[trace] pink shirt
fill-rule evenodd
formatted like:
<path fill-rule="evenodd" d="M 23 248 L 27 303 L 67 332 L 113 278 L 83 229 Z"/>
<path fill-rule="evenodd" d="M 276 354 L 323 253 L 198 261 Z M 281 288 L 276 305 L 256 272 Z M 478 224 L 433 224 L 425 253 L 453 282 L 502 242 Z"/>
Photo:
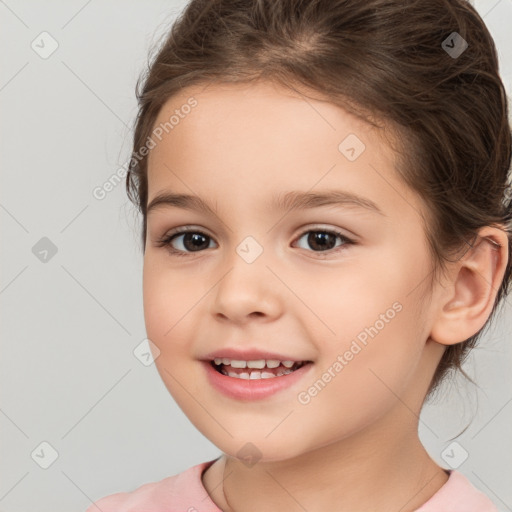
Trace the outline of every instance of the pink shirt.
<path fill-rule="evenodd" d="M 131 492 L 122 492 L 103 497 L 91 505 L 85 512 L 222 512 L 210 498 L 201 480 L 201 475 L 217 458 L 191 467 L 180 473 L 163 479 L 157 482 L 146 483 Z M 467 478 L 460 472 L 452 470 L 448 479 L 441 489 L 419 508 L 414 512 L 497 512 L 497 508 L 485 494 L 475 488 Z"/>

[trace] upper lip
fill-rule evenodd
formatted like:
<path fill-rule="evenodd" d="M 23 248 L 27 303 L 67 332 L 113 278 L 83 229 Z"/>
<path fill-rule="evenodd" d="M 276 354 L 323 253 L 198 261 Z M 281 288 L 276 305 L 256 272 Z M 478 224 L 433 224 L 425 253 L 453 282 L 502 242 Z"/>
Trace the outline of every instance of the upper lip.
<path fill-rule="evenodd" d="M 220 349 L 205 355 L 205 359 L 210 361 L 216 358 L 227 358 L 233 360 L 239 360 L 243 361 L 264 359 L 265 360 L 294 361 L 295 362 L 310 361 L 306 359 L 298 359 L 294 357 L 264 350 L 255 349 L 225 348 L 224 349 Z"/>

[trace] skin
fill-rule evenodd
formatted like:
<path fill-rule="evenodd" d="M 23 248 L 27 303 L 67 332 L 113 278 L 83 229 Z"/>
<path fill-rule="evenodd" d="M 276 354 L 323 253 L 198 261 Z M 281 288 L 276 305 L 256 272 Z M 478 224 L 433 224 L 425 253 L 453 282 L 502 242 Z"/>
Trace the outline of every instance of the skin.
<path fill-rule="evenodd" d="M 396 511 L 414 511 L 446 483 L 447 473 L 433 461 L 418 439 L 418 416 L 433 374 L 446 346 L 463 341 L 485 325 L 504 274 L 507 258 L 506 234 L 498 228 L 484 227 L 479 242 L 452 266 L 430 295 L 426 285 L 432 270 L 420 213 L 425 208 L 421 199 L 401 181 L 394 168 L 395 154 L 385 134 L 331 103 L 303 96 L 268 82 L 213 85 L 186 88 L 165 103 L 154 126 L 164 122 L 192 96 L 199 102 L 150 152 L 148 202 L 164 191 L 197 195 L 211 203 L 215 215 L 173 207 L 158 208 L 149 213 L 143 276 L 144 309 L 147 333 L 160 352 L 155 362 L 164 384 L 192 423 L 224 453 L 202 476 L 202 482 L 213 500 L 222 511 Z M 243 401 L 224 396 L 210 386 L 200 361 L 208 352 L 230 346 L 269 349 L 314 362 L 311 376 L 265 400 Z M 274 194 L 294 190 L 315 192 L 333 189 L 349 190 L 376 203 L 384 215 L 353 206 L 323 206 L 307 210 L 279 211 L 267 207 Z M 305 406 L 296 399 L 299 392 L 308 389 L 348 349 L 355 337 L 399 301 L 403 309 Z M 203 250 L 193 252 L 180 235 L 171 244 L 186 253 L 184 257 L 172 255 L 167 248 L 158 246 L 158 240 L 175 228 L 189 225 L 208 235 Z M 356 242 L 352 245 L 335 238 L 336 247 L 325 252 L 310 244 L 305 233 L 337 229 Z M 367 147 L 352 163 L 337 148 L 347 134 L 355 134 Z M 255 238 L 264 252 L 250 265 L 235 250 L 246 236 Z M 237 458 L 237 452 L 249 442 L 256 446 L 262 457 L 250 467 Z M 501 248 L 485 240 L 486 236 L 500 244 Z"/>

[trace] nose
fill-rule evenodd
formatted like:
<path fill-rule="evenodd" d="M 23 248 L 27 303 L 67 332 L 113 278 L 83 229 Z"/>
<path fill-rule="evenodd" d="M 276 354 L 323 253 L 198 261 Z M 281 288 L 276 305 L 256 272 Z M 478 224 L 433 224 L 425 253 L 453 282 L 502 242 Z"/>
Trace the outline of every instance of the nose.
<path fill-rule="evenodd" d="M 256 319 L 261 322 L 268 322 L 276 320 L 283 314 L 283 298 L 284 291 L 281 283 L 267 267 L 265 259 L 262 255 L 255 261 L 249 263 L 235 253 L 234 257 L 230 258 L 227 266 L 228 270 L 224 274 L 212 292 L 214 296 L 212 313 L 220 320 L 227 320 L 241 325 Z"/>

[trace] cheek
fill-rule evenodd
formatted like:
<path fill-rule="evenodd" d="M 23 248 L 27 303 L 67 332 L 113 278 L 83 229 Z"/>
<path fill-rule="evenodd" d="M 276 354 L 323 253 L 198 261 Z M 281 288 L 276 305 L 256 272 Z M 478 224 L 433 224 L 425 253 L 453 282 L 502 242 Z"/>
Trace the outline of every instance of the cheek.
<path fill-rule="evenodd" d="M 399 415 L 411 416 L 410 410 L 402 405 L 403 398 L 415 381 L 414 375 L 421 357 L 421 345 L 412 333 L 411 311 L 404 308 L 377 334 L 367 338 L 366 345 L 353 338 L 348 338 L 324 347 L 325 356 L 322 360 L 313 379 L 309 382 L 305 382 L 295 408 L 294 421 L 300 423 L 302 431 L 310 429 L 313 443 L 321 439 L 326 443 L 350 436 L 374 423 L 395 408 Z"/>
<path fill-rule="evenodd" d="M 172 339 L 175 332 L 180 327 L 180 320 L 193 312 L 191 311 L 201 296 L 201 292 L 193 282 L 184 279 L 183 273 L 167 268 L 161 257 L 157 258 L 147 254 L 144 261 L 143 276 L 143 300 L 146 328 L 149 337 L 154 336 L 156 340 L 160 339 L 163 343 L 161 349 L 165 349 L 166 340 Z"/>
<path fill-rule="evenodd" d="M 317 280 L 315 284 L 316 293 L 309 295 L 308 305 L 330 329 L 320 336 L 317 345 L 320 356 L 315 380 L 304 384 L 301 404 L 306 414 L 320 418 L 327 435 L 335 435 L 342 424 L 348 429 L 358 428 L 382 415 L 398 401 L 397 396 L 403 396 L 414 379 L 415 370 L 421 359 L 425 334 L 420 320 L 422 315 L 419 288 L 411 293 L 420 279 L 411 264 L 396 258 L 394 268 L 371 265 L 346 274 L 333 284 L 333 279 Z"/>
<path fill-rule="evenodd" d="M 391 323 L 395 323 L 395 319 L 404 315 L 396 311 L 405 307 L 405 300 L 411 301 L 407 294 L 412 287 L 402 275 L 395 275 L 392 269 L 361 259 L 356 262 L 347 261 L 345 266 L 340 266 L 339 270 L 327 269 L 331 272 L 318 272 L 311 276 L 303 275 L 301 279 L 294 280 L 294 293 L 304 299 L 305 308 L 299 301 L 295 313 L 300 312 L 302 320 L 315 332 L 310 332 L 310 339 L 323 339 L 331 345 L 336 344 L 342 345 L 348 341 L 358 337 L 362 340 L 369 338 L 368 329 L 376 324 L 378 332 L 387 330 Z"/>
<path fill-rule="evenodd" d="M 422 355 L 422 347 L 421 336 L 414 325 L 415 309 L 411 305 L 395 302 L 396 309 L 392 307 L 382 310 L 380 317 L 368 319 L 363 329 L 355 336 L 340 342 L 337 347 L 336 354 L 342 355 L 343 368 L 340 372 L 341 378 L 339 383 L 343 388 L 343 392 L 351 403 L 354 396 L 360 399 L 365 396 L 373 397 L 376 402 L 388 396 L 401 395 L 406 387 Z"/>
<path fill-rule="evenodd" d="M 160 354 L 155 360 L 155 364 L 165 384 L 173 396 L 182 407 L 185 403 L 181 404 L 182 394 L 184 399 L 188 392 L 193 394 L 198 392 L 198 380 L 191 372 L 191 368 L 197 371 L 195 363 L 192 359 L 191 339 L 195 338 L 197 330 L 197 312 L 204 304 L 201 299 L 208 293 L 207 282 L 202 289 L 202 284 L 185 272 L 167 268 L 161 257 L 153 257 L 149 256 L 144 260 L 143 279 L 143 299 L 145 324 L 147 336 L 160 349 Z M 186 392 L 181 386 L 186 386 Z"/>

